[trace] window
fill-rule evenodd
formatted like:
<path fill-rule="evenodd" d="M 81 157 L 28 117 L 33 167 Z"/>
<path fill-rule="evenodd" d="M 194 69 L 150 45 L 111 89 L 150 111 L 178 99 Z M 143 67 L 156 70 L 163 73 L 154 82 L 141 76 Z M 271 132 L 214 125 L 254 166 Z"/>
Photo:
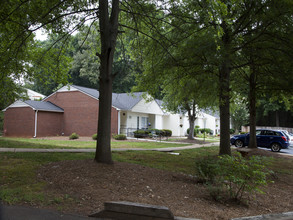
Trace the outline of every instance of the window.
<path fill-rule="evenodd" d="M 141 128 L 148 128 L 148 117 L 141 117 Z"/>

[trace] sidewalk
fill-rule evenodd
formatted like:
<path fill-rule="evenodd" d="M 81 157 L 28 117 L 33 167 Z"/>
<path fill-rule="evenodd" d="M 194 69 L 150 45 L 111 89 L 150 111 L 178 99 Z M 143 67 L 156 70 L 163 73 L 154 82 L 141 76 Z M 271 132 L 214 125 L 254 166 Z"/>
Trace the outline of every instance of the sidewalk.
<path fill-rule="evenodd" d="M 95 148 L 87 149 L 89 148 L 84 149 L 78 148 L 80 149 L 49 149 L 31 148 L 0 148 L 0 152 L 38 152 L 43 153 L 58 152 L 77 153 L 86 153 L 95 152 L 96 150 Z M 219 145 L 218 141 L 213 143 L 201 144 L 195 144 L 187 146 L 178 147 L 158 148 L 147 149 L 139 148 L 113 148 L 110 150 L 115 151 L 152 151 L 169 152 L 182 150 L 198 148 L 205 147 L 213 146 L 217 146 Z"/>

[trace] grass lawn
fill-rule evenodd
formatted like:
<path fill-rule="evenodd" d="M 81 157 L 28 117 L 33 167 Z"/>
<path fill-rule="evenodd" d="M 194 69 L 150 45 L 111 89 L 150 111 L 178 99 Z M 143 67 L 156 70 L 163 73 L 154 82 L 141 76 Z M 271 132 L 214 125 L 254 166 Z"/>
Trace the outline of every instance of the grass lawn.
<path fill-rule="evenodd" d="M 0 181 L 0 197 L 3 202 L 10 204 L 23 204 L 25 203 L 34 206 L 38 205 L 60 207 L 60 210 L 66 206 L 73 206 L 79 203 L 75 199 L 75 198 L 66 194 L 62 195 L 48 193 L 47 189 L 50 183 L 47 183 L 42 180 L 38 179 L 38 170 L 44 165 L 54 162 L 70 160 L 75 160 L 94 159 L 94 153 L 16 153 L 6 152 L 4 153 L 0 153 L 0 168 L 1 172 Z M 139 164 L 148 167 L 194 175 L 195 165 L 195 161 L 198 159 L 209 156 L 216 156 L 218 153 L 218 147 L 205 147 L 195 149 L 178 151 L 179 155 L 173 155 L 168 153 L 152 151 L 136 151 L 114 152 L 112 154 L 113 160 L 119 162 L 123 162 Z M 293 175 L 293 160 L 287 160 L 280 158 L 273 159 L 271 168 L 276 172 L 291 176 Z M 55 169 L 59 169 L 57 165 Z M 39 144 L 33 143 L 37 146 Z"/>
<path fill-rule="evenodd" d="M 70 149 L 75 148 L 96 148 L 96 141 L 90 141 L 68 140 L 50 140 L 42 139 L 20 138 L 8 138 L 0 137 L 0 148 L 52 148 L 66 148 Z M 153 142 L 126 141 L 115 141 L 111 143 L 112 148 L 141 148 L 146 149 L 157 148 L 176 147 L 187 146 L 191 144 L 175 144 L 171 143 Z"/>
<path fill-rule="evenodd" d="M 211 143 L 215 142 L 219 142 L 220 140 L 221 139 L 217 136 L 207 136 L 204 138 L 202 134 L 200 137 L 193 137 L 197 140 L 208 142 L 212 142 Z M 182 140 L 182 138 L 178 138 L 173 137 L 169 138 L 167 138 L 169 139 L 164 141 L 170 141 L 170 142 L 174 141 L 178 141 Z"/>
<path fill-rule="evenodd" d="M 0 198 L 5 202 L 9 204 L 30 203 L 39 203 L 47 205 L 64 202 L 64 197 L 60 198 L 55 196 L 51 197 L 44 192 L 45 183 L 37 179 L 37 170 L 43 165 L 52 162 L 68 160 L 73 160 L 94 159 L 94 153 L 14 153 L 6 152 L 4 153 L 0 153 L 0 168 L 1 172 L 0 183 Z M 192 174 L 194 169 L 194 159 L 206 155 L 216 155 L 218 151 L 217 147 L 211 147 L 207 148 L 203 148 L 180 151 L 180 156 L 160 152 L 146 151 L 137 151 L 115 152 L 111 153 L 114 161 L 134 163 L 155 168 Z"/>

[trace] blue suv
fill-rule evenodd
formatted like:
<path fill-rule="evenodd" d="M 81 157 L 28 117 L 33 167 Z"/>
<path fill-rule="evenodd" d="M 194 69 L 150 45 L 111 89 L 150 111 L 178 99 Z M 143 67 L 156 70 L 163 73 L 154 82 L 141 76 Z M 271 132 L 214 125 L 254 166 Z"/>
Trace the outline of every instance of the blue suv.
<path fill-rule="evenodd" d="M 260 130 L 256 130 L 257 147 L 262 147 L 269 148 L 274 152 L 279 152 L 283 147 L 283 149 L 288 148 L 289 144 L 289 138 L 284 132 L 276 130 L 268 130 L 262 129 Z M 235 145 L 235 147 L 241 147 L 248 146 L 249 142 L 249 138 L 250 134 L 248 133 L 246 134 L 233 136 L 230 140 L 231 145 Z"/>

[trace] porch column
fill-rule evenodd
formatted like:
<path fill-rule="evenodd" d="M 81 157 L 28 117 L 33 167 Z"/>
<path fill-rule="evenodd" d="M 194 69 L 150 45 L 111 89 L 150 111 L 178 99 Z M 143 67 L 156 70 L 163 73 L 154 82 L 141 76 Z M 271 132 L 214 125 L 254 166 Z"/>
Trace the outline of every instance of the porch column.
<path fill-rule="evenodd" d="M 155 115 L 155 128 L 158 129 L 163 129 L 162 124 L 163 126 L 163 119 L 162 115 Z"/>

